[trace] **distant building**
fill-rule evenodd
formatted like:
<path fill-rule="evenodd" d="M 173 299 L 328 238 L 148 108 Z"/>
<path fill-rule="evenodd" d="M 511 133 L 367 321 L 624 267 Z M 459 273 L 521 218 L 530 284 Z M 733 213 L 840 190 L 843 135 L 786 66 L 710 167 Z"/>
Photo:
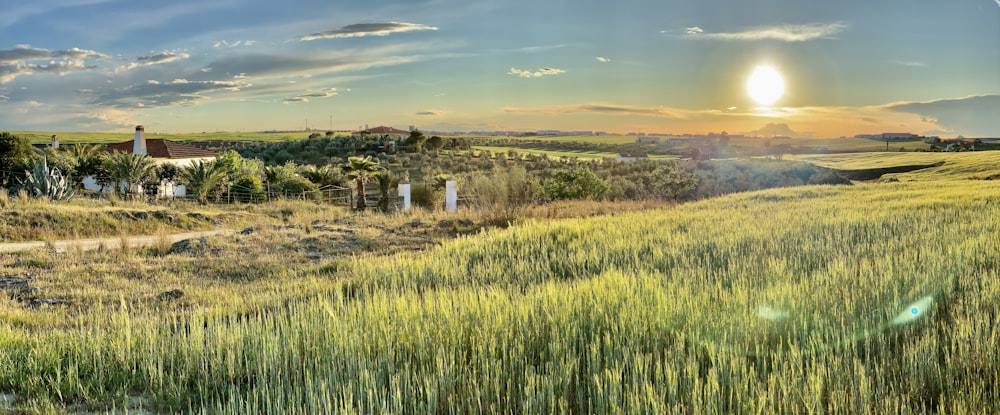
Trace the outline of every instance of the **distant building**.
<path fill-rule="evenodd" d="M 646 159 L 649 157 L 644 155 L 641 156 L 624 154 L 616 154 L 616 162 L 623 162 L 628 163 L 635 162 L 640 159 Z"/>
<path fill-rule="evenodd" d="M 660 139 L 659 137 L 647 136 L 640 136 L 636 138 L 636 143 L 641 144 L 659 144 L 661 140 Z"/>

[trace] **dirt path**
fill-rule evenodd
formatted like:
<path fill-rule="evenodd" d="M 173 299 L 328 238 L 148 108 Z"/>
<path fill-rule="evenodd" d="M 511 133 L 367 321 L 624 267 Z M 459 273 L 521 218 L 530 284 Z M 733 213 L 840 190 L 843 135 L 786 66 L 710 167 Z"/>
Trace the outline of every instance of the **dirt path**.
<path fill-rule="evenodd" d="M 121 248 L 123 237 L 114 237 L 112 238 L 99 238 L 68 240 L 60 240 L 52 242 L 39 241 L 6 243 L 0 243 L 0 253 L 21 251 L 52 246 L 56 252 L 63 252 L 74 249 L 85 251 L 98 249 L 102 246 L 107 249 Z M 235 232 L 231 229 L 218 229 L 218 230 L 170 234 L 165 236 L 171 244 L 182 240 Z M 151 236 L 132 236 L 124 238 L 129 247 L 146 247 L 156 245 L 162 236 L 153 235 Z"/>

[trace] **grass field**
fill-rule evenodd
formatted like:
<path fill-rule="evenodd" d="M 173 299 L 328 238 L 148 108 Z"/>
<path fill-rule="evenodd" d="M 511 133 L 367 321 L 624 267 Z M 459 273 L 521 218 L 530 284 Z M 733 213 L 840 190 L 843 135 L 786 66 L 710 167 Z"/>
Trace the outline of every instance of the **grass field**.
<path fill-rule="evenodd" d="M 905 181 L 914 180 L 981 179 L 1000 175 L 1000 151 L 982 151 L 978 152 L 943 153 L 939 152 L 866 153 L 819 155 L 791 155 L 786 158 L 810 162 L 825 167 L 842 170 L 857 170 L 918 165 L 926 165 L 943 162 L 943 165 L 904 173 L 886 174 L 883 178 L 894 178 Z"/>
<path fill-rule="evenodd" d="M 0 256 L 6 274 L 30 274 L 43 292 L 69 297 L 71 305 L 30 309 L 13 299 L 0 303 L 0 391 L 15 395 L 18 412 L 76 411 L 124 407 L 137 400 L 154 411 L 221 413 L 807 413 L 995 413 L 1000 410 L 1000 354 L 997 216 L 999 185 L 989 181 L 939 181 L 851 186 L 813 186 L 745 193 L 658 210 L 554 221 L 527 220 L 508 229 L 463 236 L 426 251 L 382 250 L 389 241 L 413 234 L 449 216 L 356 216 L 293 204 L 260 207 L 267 218 L 249 234 L 213 237 L 187 251 L 145 250 L 56 256 L 40 251 Z M 157 293 L 175 286 L 186 293 L 180 300 L 160 299 Z M 338 245 L 375 247 L 337 255 Z"/>

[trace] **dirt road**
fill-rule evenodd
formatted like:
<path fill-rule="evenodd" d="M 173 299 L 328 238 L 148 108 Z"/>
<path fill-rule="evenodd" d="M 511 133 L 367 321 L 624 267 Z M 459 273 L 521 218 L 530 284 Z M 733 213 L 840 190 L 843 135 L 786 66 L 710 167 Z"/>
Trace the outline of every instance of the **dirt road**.
<path fill-rule="evenodd" d="M 74 249 L 85 251 L 98 249 L 102 246 L 107 249 L 115 249 L 120 248 L 123 242 L 123 237 L 115 237 L 111 238 L 99 238 L 68 240 L 60 240 L 52 242 L 40 241 L 5 243 L 0 243 L 0 253 L 21 251 L 52 246 L 56 252 L 63 252 Z M 171 244 L 182 240 L 235 232 L 231 229 L 220 229 L 209 231 L 191 232 L 165 235 Z M 133 236 L 124 238 L 129 247 L 146 247 L 156 245 L 163 236 L 152 235 L 154 236 Z"/>

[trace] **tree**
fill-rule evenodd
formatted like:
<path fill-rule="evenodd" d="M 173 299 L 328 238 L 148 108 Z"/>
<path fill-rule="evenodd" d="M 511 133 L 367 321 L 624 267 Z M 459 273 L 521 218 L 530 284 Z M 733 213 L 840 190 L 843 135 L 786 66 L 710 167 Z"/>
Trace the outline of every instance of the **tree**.
<path fill-rule="evenodd" d="M 293 162 L 290 161 L 282 165 L 276 166 L 265 167 L 264 174 L 270 192 L 279 193 L 287 195 L 305 194 L 307 192 L 312 192 L 316 190 L 317 186 L 298 173 L 298 166 Z"/>
<path fill-rule="evenodd" d="M 6 187 L 10 184 L 14 184 L 14 179 L 19 176 L 25 169 L 30 158 L 34 152 L 30 142 L 25 138 L 14 135 L 5 131 L 0 133 L 0 187 Z"/>
<path fill-rule="evenodd" d="M 329 186 L 331 185 L 341 187 L 345 185 L 346 178 L 342 170 L 333 165 L 328 164 L 320 167 L 309 165 L 304 165 L 299 168 L 299 173 L 305 178 L 321 187 Z"/>
<path fill-rule="evenodd" d="M 411 131 L 409 136 L 406 140 L 406 144 L 414 147 L 418 153 L 419 152 L 422 151 L 423 145 L 427 141 L 427 137 L 420 131 L 415 129 L 416 130 Z"/>
<path fill-rule="evenodd" d="M 390 201 L 389 195 L 393 186 L 397 184 L 398 181 L 396 177 L 391 171 L 384 169 L 374 174 L 377 185 L 380 198 L 379 199 L 379 209 L 383 212 L 388 212 Z"/>
<path fill-rule="evenodd" d="M 109 178 L 116 192 L 124 190 L 125 194 L 131 197 L 134 197 L 141 192 L 141 185 L 155 178 L 157 170 L 156 165 L 150 157 L 146 155 L 139 155 L 127 153 L 117 152 L 106 159 L 105 164 Z"/>
<path fill-rule="evenodd" d="M 372 159 L 369 155 L 364 157 L 350 157 L 346 163 L 342 167 L 342 171 L 346 174 L 349 179 L 356 180 L 357 188 L 358 200 L 356 204 L 356 209 L 363 210 L 366 206 L 366 196 L 365 181 L 373 176 L 381 170 L 380 161 Z"/>
<path fill-rule="evenodd" d="M 698 178 L 692 173 L 675 164 L 664 164 L 657 167 L 651 174 L 650 185 L 654 193 L 660 196 L 670 199 L 680 199 L 686 195 L 698 185 Z"/>
<path fill-rule="evenodd" d="M 191 165 L 180 172 L 179 178 L 181 183 L 186 186 L 186 190 L 193 194 L 199 202 L 206 203 L 208 195 L 222 183 L 226 179 L 224 171 L 219 166 L 217 161 L 210 161 L 198 160 Z"/>
<path fill-rule="evenodd" d="M 603 198 L 607 194 L 610 189 L 609 183 L 599 177 L 592 171 L 584 167 L 579 167 L 573 170 L 563 169 L 555 171 L 550 178 L 545 181 L 543 185 L 546 197 L 553 200 L 560 199 L 591 199 L 595 200 Z"/>
<path fill-rule="evenodd" d="M 69 147 L 64 147 L 69 155 L 76 160 L 76 164 L 74 181 L 77 186 L 81 185 L 84 177 L 92 176 L 96 179 L 100 179 L 99 177 L 103 172 L 103 161 L 104 155 L 100 151 L 100 146 L 89 144 L 75 144 Z"/>
<path fill-rule="evenodd" d="M 440 149 L 444 147 L 445 143 L 444 139 L 439 136 L 435 135 L 430 137 L 427 141 L 427 145 L 429 145 L 431 149 L 436 152 L 440 150 Z"/>

